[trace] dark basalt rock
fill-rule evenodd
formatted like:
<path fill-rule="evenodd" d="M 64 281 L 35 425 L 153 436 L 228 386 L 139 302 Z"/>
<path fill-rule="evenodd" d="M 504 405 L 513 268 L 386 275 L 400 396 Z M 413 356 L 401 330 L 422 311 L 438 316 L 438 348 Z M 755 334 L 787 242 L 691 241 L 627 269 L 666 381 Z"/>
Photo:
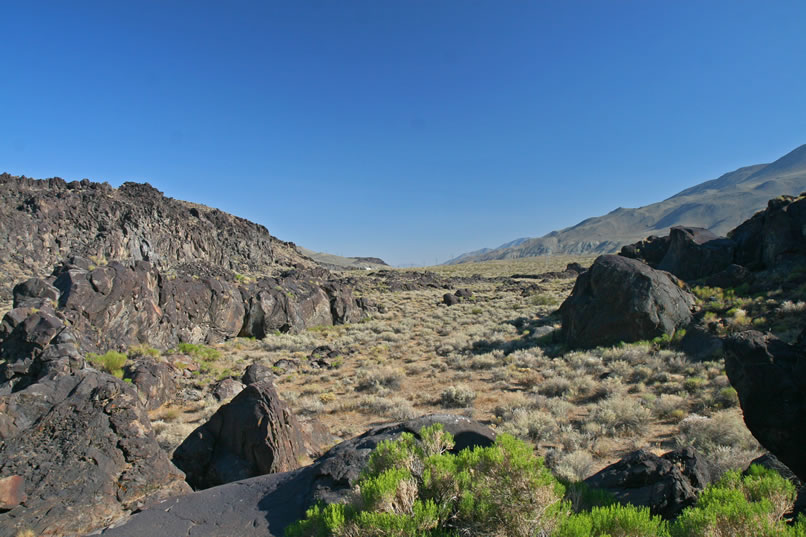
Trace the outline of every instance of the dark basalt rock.
<path fill-rule="evenodd" d="M 724 353 L 724 344 L 722 338 L 698 326 L 691 326 L 686 329 L 686 333 L 681 342 L 681 350 L 694 360 L 702 361 L 715 360 L 722 358 Z"/>
<path fill-rule="evenodd" d="M 256 383 L 267 381 L 272 381 L 274 377 L 272 370 L 264 365 L 254 363 L 256 364 L 250 364 L 246 369 L 240 381 L 246 386 Z"/>
<path fill-rule="evenodd" d="M 238 395 L 245 388 L 244 384 L 236 380 L 229 378 L 219 381 L 213 390 L 213 394 L 219 401 L 223 401 L 231 399 Z"/>
<path fill-rule="evenodd" d="M 288 471 L 299 467 L 299 460 L 307 454 L 305 435 L 298 421 L 278 395 L 271 382 L 265 381 L 249 385 L 229 403 L 224 405 L 203 425 L 195 430 L 174 452 L 173 463 L 187 474 L 187 483 L 197 490 L 259 475 Z"/>
<path fill-rule="evenodd" d="M 783 196 L 769 201 L 766 209 L 757 213 L 750 219 L 727 234 L 737 245 L 734 262 L 754 270 L 770 268 L 787 259 L 797 259 L 802 261 L 806 253 L 806 239 L 803 234 L 806 229 L 806 197 Z"/>
<path fill-rule="evenodd" d="M 343 501 L 348 498 L 373 449 L 382 441 L 398 438 L 403 432 L 418 433 L 422 427 L 438 422 L 455 436 L 456 450 L 474 446 L 487 446 L 494 442 L 495 433 L 487 427 L 461 416 L 445 415 L 432 415 L 405 422 L 375 428 L 358 437 L 341 443 L 330 450 L 311 465 L 294 471 L 257 477 L 224 485 L 166 501 L 132 516 L 125 525 L 102 532 L 105 537 L 138 537 L 144 535 L 192 535 L 196 537 L 222 537 L 226 535 L 238 535 L 244 537 L 280 537 L 289 524 L 304 517 L 305 511 L 318 501 Z"/>
<path fill-rule="evenodd" d="M 571 346 L 599 346 L 652 338 L 672 332 L 688 324 L 692 316 L 691 309 L 694 305 L 694 297 L 682 288 L 681 282 L 668 273 L 652 269 L 642 262 L 616 255 L 607 255 L 597 258 L 590 269 L 578 277 L 571 295 L 561 306 L 559 310 L 562 318 L 562 335 Z"/>
<path fill-rule="evenodd" d="M 173 377 L 173 370 L 168 364 L 154 361 L 150 359 L 143 358 L 126 368 L 127 376 L 137 388 L 148 410 L 155 410 L 173 398 L 176 392 L 176 384 Z"/>
<path fill-rule="evenodd" d="M 133 387 L 109 375 L 90 370 L 80 370 L 72 374 L 45 377 L 25 388 L 0 397 L 0 477 L 19 476 L 24 482 L 27 500 L 0 514 L 0 537 L 12 537 L 20 529 L 31 529 L 38 535 L 70 535 L 83 534 L 102 527 L 134 510 L 164 498 L 189 492 L 182 474 L 169 461 L 154 437 L 148 417 Z"/>
<path fill-rule="evenodd" d="M 670 229 L 668 248 L 663 258 L 656 267 L 661 270 L 667 271 L 684 280 L 693 280 L 717 273 L 723 270 L 732 263 L 736 243 L 728 239 L 718 236 L 703 228 L 677 226 Z"/>
<path fill-rule="evenodd" d="M 671 520 L 683 510 L 695 502 L 698 494 L 711 482 L 711 465 L 691 447 L 670 452 L 660 457 L 644 450 L 635 451 L 585 480 L 586 484 L 592 488 L 603 489 L 610 493 L 621 503 L 649 507 L 652 513 Z"/>
<path fill-rule="evenodd" d="M 460 303 L 460 299 L 455 294 L 449 293 L 447 293 L 443 295 L 443 303 L 448 306 L 456 305 L 456 304 Z"/>
<path fill-rule="evenodd" d="M 329 276 L 328 271 L 296 271 L 280 278 L 265 278 L 246 287 L 239 286 L 227 271 L 197 264 L 184 267 L 208 275 L 203 277 L 179 271 L 166 274 L 159 271 L 150 262 L 140 261 L 126 264 L 117 262 L 90 270 L 87 261 L 81 258 L 73 258 L 57 267 L 50 278 L 27 280 L 18 290 L 18 306 L 7 315 L 0 327 L 3 357 L 17 359 L 39 353 L 66 326 L 70 326 L 82 352 L 104 352 L 109 349 L 124 350 L 133 345 L 144 343 L 160 348 L 171 348 L 180 342 L 197 343 L 216 343 L 238 335 L 258 337 L 277 331 L 299 331 L 312 326 L 359 321 L 364 313 L 349 288 L 337 282 L 321 279 Z M 57 299 L 52 299 L 53 289 L 58 292 Z"/>
<path fill-rule="evenodd" d="M 802 446 L 806 438 L 803 418 L 806 414 L 806 365 L 803 348 L 790 345 L 769 335 L 754 331 L 747 331 L 732 336 L 726 340 L 726 373 L 737 392 L 747 426 L 759 442 L 797 475 L 802 481 L 806 481 L 806 460 L 803 456 Z"/>
<path fill-rule="evenodd" d="M 650 235 L 645 239 L 633 244 L 623 246 L 619 254 L 621 256 L 641 261 L 653 267 L 657 267 L 663 259 L 669 247 L 669 236 L 657 237 L 659 236 Z"/>

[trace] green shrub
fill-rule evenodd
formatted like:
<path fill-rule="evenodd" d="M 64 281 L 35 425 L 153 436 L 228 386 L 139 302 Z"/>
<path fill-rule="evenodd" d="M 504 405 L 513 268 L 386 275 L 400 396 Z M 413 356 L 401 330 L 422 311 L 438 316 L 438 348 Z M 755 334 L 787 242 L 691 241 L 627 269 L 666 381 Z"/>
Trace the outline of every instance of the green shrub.
<path fill-rule="evenodd" d="M 204 345 L 187 343 L 180 343 L 175 350 L 180 353 L 188 355 L 203 361 L 214 361 L 220 358 L 221 354 L 218 350 Z"/>
<path fill-rule="evenodd" d="M 127 360 L 127 355 L 123 353 L 111 350 L 102 355 L 91 353 L 87 354 L 87 360 L 100 369 L 109 373 L 119 378 L 123 378 L 123 371 L 122 369 Z"/>
<path fill-rule="evenodd" d="M 506 434 L 499 435 L 494 445 L 484 448 L 466 449 L 457 454 L 447 452 L 453 445 L 453 438 L 438 424 L 420 430 L 420 443 L 411 434 L 405 433 L 396 441 L 387 441 L 379 444 L 358 481 L 359 499 L 351 505 L 318 505 L 307 511 L 305 519 L 290 526 L 286 531 L 287 537 L 320 536 L 365 536 L 442 537 L 466 535 L 496 535 L 518 537 L 552 534 L 569 506 L 562 499 L 564 489 L 527 445 Z"/>
<path fill-rule="evenodd" d="M 140 344 L 129 347 L 128 352 L 127 351 L 128 356 L 133 358 L 141 356 L 146 356 L 154 358 L 158 358 L 162 353 L 157 349 L 145 344 Z"/>
<path fill-rule="evenodd" d="M 796 493 L 795 486 L 773 471 L 753 464 L 748 475 L 743 477 L 739 471 L 729 471 L 717 483 L 706 488 L 702 493 L 694 506 L 685 510 L 672 525 L 672 536 L 679 537 L 763 537 L 804 535 L 804 524 L 800 522 L 793 526 L 787 525 L 783 517 L 792 508 Z"/>
<path fill-rule="evenodd" d="M 668 524 L 658 516 L 651 515 L 648 508 L 629 505 L 625 506 L 614 504 L 608 506 L 594 507 L 589 511 L 569 516 L 554 535 L 556 537 L 597 537 L 606 535 L 610 537 L 669 537 Z"/>

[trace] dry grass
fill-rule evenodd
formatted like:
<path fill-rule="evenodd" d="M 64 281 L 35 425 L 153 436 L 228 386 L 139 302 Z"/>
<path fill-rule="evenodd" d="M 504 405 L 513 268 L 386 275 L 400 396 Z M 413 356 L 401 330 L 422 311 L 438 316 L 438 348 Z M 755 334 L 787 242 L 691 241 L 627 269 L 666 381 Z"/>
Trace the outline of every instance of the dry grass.
<path fill-rule="evenodd" d="M 300 363 L 296 371 L 277 372 L 276 389 L 298 414 L 320 420 L 335 434 L 346 439 L 378 424 L 434 412 L 459 412 L 530 441 L 560 476 L 583 478 L 638 447 L 660 452 L 691 443 L 719 459 L 722 467 L 738 464 L 759 449 L 742 423 L 734 392 L 730 392 L 721 362 L 693 363 L 680 353 L 647 343 L 569 352 L 551 335 L 560 327 L 556 309 L 573 288 L 574 279 L 503 279 L 514 274 L 537 274 L 562 271 L 570 261 L 591 262 L 592 258 L 561 257 L 525 259 L 428 268 L 442 278 L 462 278 L 451 282 L 454 288 L 470 288 L 474 299 L 449 307 L 442 304 L 443 288 L 393 292 L 370 271 L 357 273 L 359 293 L 386 308 L 362 323 L 331 327 L 321 327 L 298 334 L 273 334 L 260 341 L 239 338 L 216 347 L 222 355 L 207 366 L 211 370 L 186 379 L 184 389 L 197 392 L 200 399 L 190 412 L 183 406 L 177 414 L 154 415 L 162 445 L 171 449 L 220 404 L 207 395 L 217 376 L 226 370 L 236 377 L 253 361 L 270 366 L 282 358 Z M 337 369 L 312 368 L 307 359 L 314 347 L 328 345 L 342 355 Z M 714 430 L 740 432 L 736 435 L 698 437 L 687 427 L 693 414 L 715 420 Z M 757 314 L 750 303 L 746 319 Z M 800 308 L 786 305 L 786 311 Z"/>

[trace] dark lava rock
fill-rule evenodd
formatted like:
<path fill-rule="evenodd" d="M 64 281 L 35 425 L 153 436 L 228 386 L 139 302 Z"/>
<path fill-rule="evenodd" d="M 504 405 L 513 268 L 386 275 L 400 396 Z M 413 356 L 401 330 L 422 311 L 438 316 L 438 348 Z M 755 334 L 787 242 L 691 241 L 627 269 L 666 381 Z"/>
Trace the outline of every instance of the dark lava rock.
<path fill-rule="evenodd" d="M 665 272 L 654 270 L 642 262 L 615 255 L 607 255 L 597 258 L 590 269 L 578 277 L 572 293 L 560 307 L 562 322 L 562 335 L 571 346 L 599 346 L 653 338 L 676 330 L 688 324 L 692 317 L 691 310 L 694 304 L 694 296 L 682 289 L 682 284 L 673 276 Z"/>
<path fill-rule="evenodd" d="M 755 331 L 747 331 L 732 336 L 726 340 L 726 373 L 737 392 L 747 426 L 759 442 L 797 475 L 802 481 L 806 481 L 806 460 L 803 456 L 802 446 L 806 440 L 806 430 L 803 419 L 806 414 L 806 363 L 803 359 L 804 353 L 802 348 L 792 346 L 772 336 Z"/>
<path fill-rule="evenodd" d="M 333 368 L 333 362 L 341 356 L 341 353 L 327 345 L 323 345 L 316 348 L 312 351 L 308 358 L 310 365 L 317 368 Z"/>
<path fill-rule="evenodd" d="M 644 450 L 640 450 L 633 452 L 585 480 L 586 484 L 592 488 L 603 489 L 610 493 L 621 503 L 650 508 L 652 514 L 659 515 L 667 519 L 671 519 L 678 515 L 682 510 L 695 502 L 698 494 L 711 482 L 711 465 L 691 447 L 670 452 L 660 457 Z"/>
<path fill-rule="evenodd" d="M 566 265 L 565 272 L 571 273 L 569 272 L 575 272 L 578 274 L 580 274 L 586 271 L 587 269 L 580 264 L 576 262 L 573 262 Z"/>
<path fill-rule="evenodd" d="M 144 400 L 145 407 L 149 410 L 154 410 L 173 399 L 176 392 L 176 384 L 174 380 L 172 368 L 167 364 L 144 358 L 139 360 L 132 366 L 127 367 L 127 377 L 131 379 Z"/>
<path fill-rule="evenodd" d="M 213 391 L 213 395 L 220 401 L 223 401 L 231 399 L 238 395 L 246 387 L 240 382 L 230 378 L 226 378 L 217 383 Z"/>
<path fill-rule="evenodd" d="M 447 293 L 443 295 L 443 303 L 447 305 L 448 306 L 456 305 L 456 304 L 460 303 L 460 299 L 455 294 Z"/>
<path fill-rule="evenodd" d="M 705 285 L 713 287 L 730 288 L 734 288 L 746 283 L 752 283 L 754 280 L 754 274 L 744 267 L 735 264 L 731 264 L 723 270 L 709 276 L 705 280 Z"/>
<path fill-rule="evenodd" d="M 59 297 L 60 293 L 58 289 L 41 279 L 37 278 L 31 278 L 17 285 L 13 289 L 13 306 L 16 308 L 23 306 L 27 303 L 32 301 L 38 304 L 40 300 L 51 301 L 55 302 Z"/>
<path fill-rule="evenodd" d="M 381 441 L 398 438 L 402 432 L 418 433 L 421 428 L 436 422 L 443 423 L 446 430 L 455 436 L 457 450 L 474 446 L 489 446 L 494 440 L 494 432 L 481 424 L 460 416 L 446 415 L 432 415 L 405 422 L 375 428 L 360 436 L 337 445 L 309 466 L 289 472 L 262 476 L 216 487 L 164 502 L 131 517 L 126 524 L 102 533 L 107 537 L 139 537 L 145 535 L 192 535 L 196 537 L 219 537 L 235 535 L 243 537 L 281 537 L 289 524 L 304 517 L 306 510 L 318 501 L 344 501 L 352 492 L 354 484 L 367 462 L 372 451 Z"/>
<path fill-rule="evenodd" d="M 174 452 L 173 463 L 187 474 L 187 483 L 197 490 L 260 475 L 293 470 L 299 466 L 299 460 L 307 454 L 305 437 L 298 421 L 278 395 L 272 383 L 265 381 L 260 383 L 251 384 L 238 394 L 231 402 L 224 405 L 206 423 L 195 430 Z"/>
<path fill-rule="evenodd" d="M 669 246 L 669 236 L 658 237 L 651 234 L 645 239 L 633 244 L 624 246 L 619 253 L 621 256 L 642 261 L 653 267 L 657 267 L 665 256 Z"/>
<path fill-rule="evenodd" d="M 706 229 L 693 227 L 675 226 L 670 229 L 668 248 L 663 258 L 656 268 L 667 271 L 684 280 L 695 280 L 722 271 L 732 263 L 735 246 L 734 242 L 723 237 L 719 237 Z"/>
<path fill-rule="evenodd" d="M 23 502 L 27 500 L 27 496 L 25 493 L 25 479 L 18 475 L 11 475 L 11 476 L 0 478 L 0 511 L 6 511 L 18 506 Z"/>
<path fill-rule="evenodd" d="M 787 258 L 803 259 L 806 254 L 806 239 L 804 235 L 806 228 L 806 198 L 802 195 L 798 197 L 783 196 L 770 200 L 766 209 L 757 213 L 751 218 L 727 234 L 737 244 L 734 262 L 753 270 L 773 267 Z"/>
<path fill-rule="evenodd" d="M 698 326 L 691 326 L 686 329 L 686 333 L 681 342 L 681 350 L 694 360 L 701 361 L 717 360 L 723 357 L 724 351 L 724 344 L 721 338 Z"/>
<path fill-rule="evenodd" d="M 267 381 L 272 382 L 274 377 L 271 369 L 261 364 L 253 363 L 247 367 L 241 379 L 242 383 L 247 386 L 251 384 Z"/>
<path fill-rule="evenodd" d="M 133 387 L 109 375 L 90 370 L 82 370 L 70 375 L 51 376 L 0 398 L 0 477 L 20 476 L 24 481 L 27 500 L 0 515 L 0 537 L 11 537 L 20 529 L 31 529 L 38 535 L 71 535 L 87 533 L 107 525 L 112 521 L 153 502 L 190 491 L 181 474 L 170 462 L 156 441 L 147 415 Z"/>
<path fill-rule="evenodd" d="M 455 296 L 463 300 L 472 298 L 473 294 L 471 291 L 465 288 L 461 288 L 463 289 L 460 289 L 455 292 Z"/>

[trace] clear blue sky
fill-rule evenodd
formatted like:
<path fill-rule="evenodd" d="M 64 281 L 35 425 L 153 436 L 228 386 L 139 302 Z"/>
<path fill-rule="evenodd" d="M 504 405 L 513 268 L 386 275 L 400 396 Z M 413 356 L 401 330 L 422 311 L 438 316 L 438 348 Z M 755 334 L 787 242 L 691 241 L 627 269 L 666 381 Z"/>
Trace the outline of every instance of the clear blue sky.
<path fill-rule="evenodd" d="M 262 223 L 278 238 L 337 254 L 379 256 L 394 264 L 432 264 L 463 252 L 525 236 L 538 236 L 616 208 L 646 205 L 738 167 L 773 160 L 806 141 L 806 1 L 539 0 L 535 1 L 409 0 L 243 2 L 137 1 L 3 2 L 0 6 L 0 106 L 0 169 L 18 175 L 107 181 L 116 187 L 125 180 L 148 181 L 168 195 L 210 205 Z"/>

